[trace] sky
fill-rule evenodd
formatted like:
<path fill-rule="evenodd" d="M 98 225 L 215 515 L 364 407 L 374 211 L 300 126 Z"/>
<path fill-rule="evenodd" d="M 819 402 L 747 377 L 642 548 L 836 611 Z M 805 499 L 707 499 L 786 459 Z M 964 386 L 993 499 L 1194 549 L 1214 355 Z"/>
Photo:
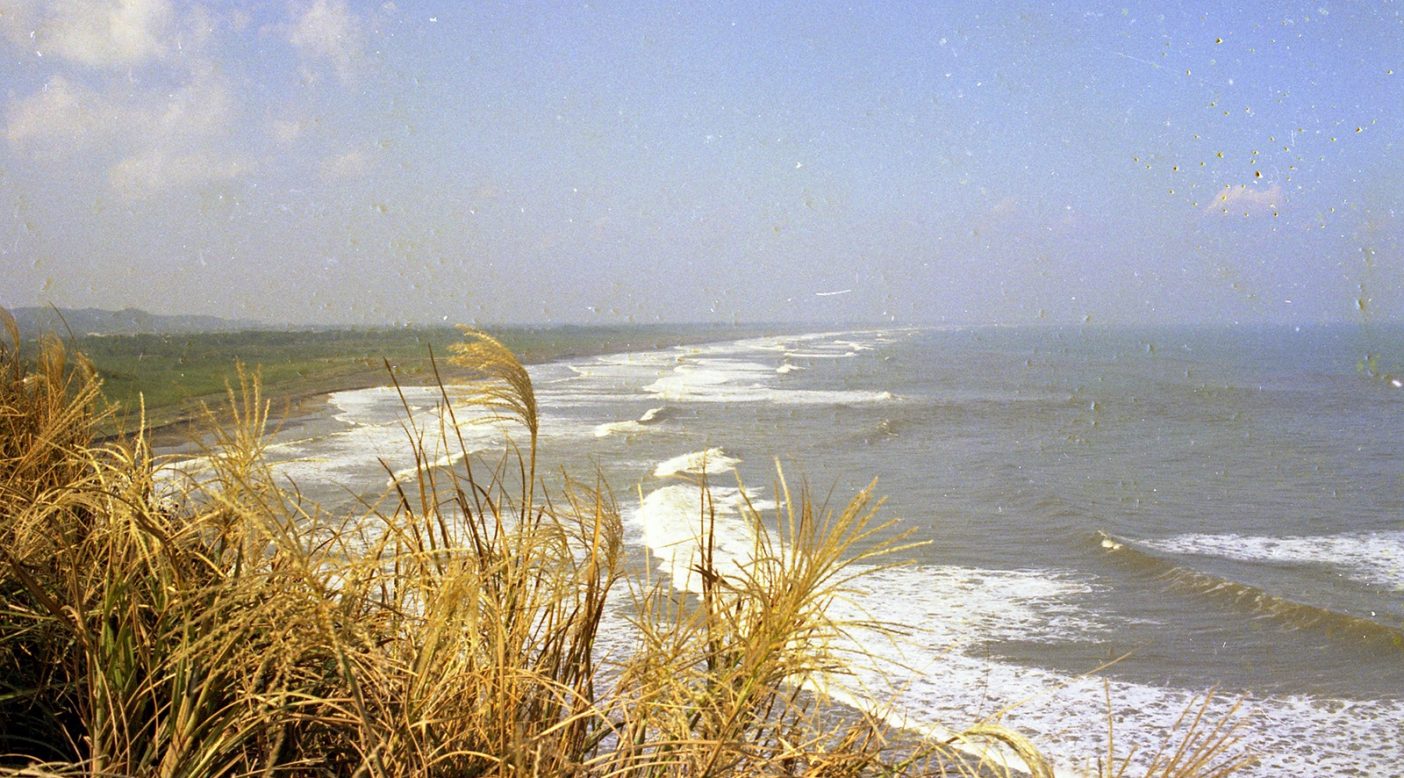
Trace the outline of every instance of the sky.
<path fill-rule="evenodd" d="M 790 321 L 930 323 L 1305 323 L 1404 319 L 1404 10 L 1399 3 L 1089 4 L 1063 3 L 490 3 L 318 0 L 182 3 L 165 0 L 0 0 L 0 305 L 128 308 L 299 323 L 622 323 Z"/>

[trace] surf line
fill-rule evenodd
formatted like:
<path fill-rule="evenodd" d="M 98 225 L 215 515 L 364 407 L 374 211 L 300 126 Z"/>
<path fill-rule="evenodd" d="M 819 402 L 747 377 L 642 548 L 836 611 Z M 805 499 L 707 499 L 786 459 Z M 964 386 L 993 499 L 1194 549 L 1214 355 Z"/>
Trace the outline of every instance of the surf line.
<path fill-rule="evenodd" d="M 1222 577 L 1165 559 L 1129 541 L 1098 530 L 1092 538 L 1105 551 L 1126 562 L 1134 569 L 1188 593 L 1210 598 L 1268 617 L 1289 628 L 1315 630 L 1335 638 L 1350 637 L 1370 644 L 1404 649 L 1404 633 L 1399 627 L 1362 616 L 1288 598 L 1249 584 Z"/>

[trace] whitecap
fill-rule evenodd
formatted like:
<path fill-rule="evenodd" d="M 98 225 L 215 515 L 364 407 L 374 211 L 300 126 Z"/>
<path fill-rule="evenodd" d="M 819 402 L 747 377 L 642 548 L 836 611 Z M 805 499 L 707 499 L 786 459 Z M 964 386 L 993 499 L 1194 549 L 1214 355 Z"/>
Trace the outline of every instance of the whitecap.
<path fill-rule="evenodd" d="M 667 410 L 666 406 L 661 406 L 648 409 L 637 421 L 641 424 L 647 424 L 663 420 L 661 415 Z"/>
<path fill-rule="evenodd" d="M 647 431 L 650 427 L 655 426 L 666 417 L 666 405 L 649 409 L 637 419 L 613 422 L 608 422 L 597 425 L 594 429 L 594 436 L 599 437 L 606 437 L 612 434 L 635 434 Z"/>
<path fill-rule="evenodd" d="M 1315 536 L 1245 536 L 1232 533 L 1218 534 L 1189 533 L 1163 539 L 1143 541 L 1146 546 L 1171 553 L 1216 556 L 1252 562 L 1313 563 L 1335 566 L 1348 576 L 1365 583 L 1404 592 L 1404 530 Z"/>
<path fill-rule="evenodd" d="M 595 437 L 600 438 L 607 437 L 613 434 L 632 434 L 645 431 L 646 427 L 633 420 L 627 420 L 625 421 L 604 423 L 597 425 L 594 429 L 594 433 Z"/>
<path fill-rule="evenodd" d="M 829 351 L 810 350 L 806 351 L 789 351 L 785 352 L 785 357 L 792 359 L 838 359 L 851 358 L 856 356 L 857 352 L 852 350 L 836 351 Z"/>
<path fill-rule="evenodd" d="M 656 466 L 653 473 L 655 477 L 661 478 L 680 474 L 713 475 L 727 472 L 742 460 L 726 455 L 721 448 L 714 447 L 677 456 L 660 463 Z"/>

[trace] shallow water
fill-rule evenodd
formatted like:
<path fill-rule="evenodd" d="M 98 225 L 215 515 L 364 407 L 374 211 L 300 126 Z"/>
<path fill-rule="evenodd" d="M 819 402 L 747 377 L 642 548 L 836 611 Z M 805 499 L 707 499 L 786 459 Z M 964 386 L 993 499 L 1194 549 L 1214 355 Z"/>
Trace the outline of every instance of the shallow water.
<path fill-rule="evenodd" d="M 838 502 L 877 475 L 888 515 L 931 544 L 910 552 L 912 565 L 873 572 L 839 609 L 901 625 L 901 636 L 858 635 L 885 662 L 856 669 L 845 685 L 851 697 L 892 702 L 912 728 L 960 727 L 1009 707 L 1004 721 L 1029 732 L 1068 772 L 1087 768 L 1103 752 L 1109 692 L 1121 745 L 1150 749 L 1193 696 L 1217 684 L 1222 701 L 1246 699 L 1245 739 L 1264 751 L 1256 774 L 1390 775 L 1404 762 L 1404 463 L 1397 435 L 1404 394 L 1354 370 L 1367 342 L 1353 329 L 1265 330 L 884 330 L 780 336 L 534 366 L 545 464 L 585 472 L 599 464 L 620 497 L 630 544 L 682 588 L 695 588 L 689 573 L 699 496 L 674 474 L 706 469 L 717 486 L 734 488 L 739 475 L 756 507 L 774 506 L 774 458 Z M 406 444 L 407 422 L 436 430 L 443 399 L 438 389 L 406 388 L 409 417 L 393 388 L 337 393 L 325 410 L 282 433 L 270 452 L 282 473 L 324 504 L 348 506 L 356 494 L 375 495 L 414 466 Z M 745 522 L 722 517 L 720 559 L 743 564 L 750 547 Z M 498 445 L 510 424 L 464 426 L 471 448 Z M 739 505 L 739 490 L 718 491 L 719 506 Z M 455 463 L 454 452 L 430 450 L 443 465 Z"/>

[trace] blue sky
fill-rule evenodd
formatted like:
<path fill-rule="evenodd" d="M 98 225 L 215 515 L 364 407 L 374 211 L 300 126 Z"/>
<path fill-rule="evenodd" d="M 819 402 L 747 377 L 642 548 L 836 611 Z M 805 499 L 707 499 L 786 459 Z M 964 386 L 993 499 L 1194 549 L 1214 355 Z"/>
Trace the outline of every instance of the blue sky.
<path fill-rule="evenodd" d="M 1404 304 L 1404 20 L 1397 3 L 1168 7 L 1163 4 L 570 4 L 358 3 L 333 0 L 208 3 L 0 0 L 0 210 L 0 304 L 123 307 L 300 322 L 441 321 L 591 323 L 775 320 L 937 322 L 1309 322 L 1400 318 Z"/>

